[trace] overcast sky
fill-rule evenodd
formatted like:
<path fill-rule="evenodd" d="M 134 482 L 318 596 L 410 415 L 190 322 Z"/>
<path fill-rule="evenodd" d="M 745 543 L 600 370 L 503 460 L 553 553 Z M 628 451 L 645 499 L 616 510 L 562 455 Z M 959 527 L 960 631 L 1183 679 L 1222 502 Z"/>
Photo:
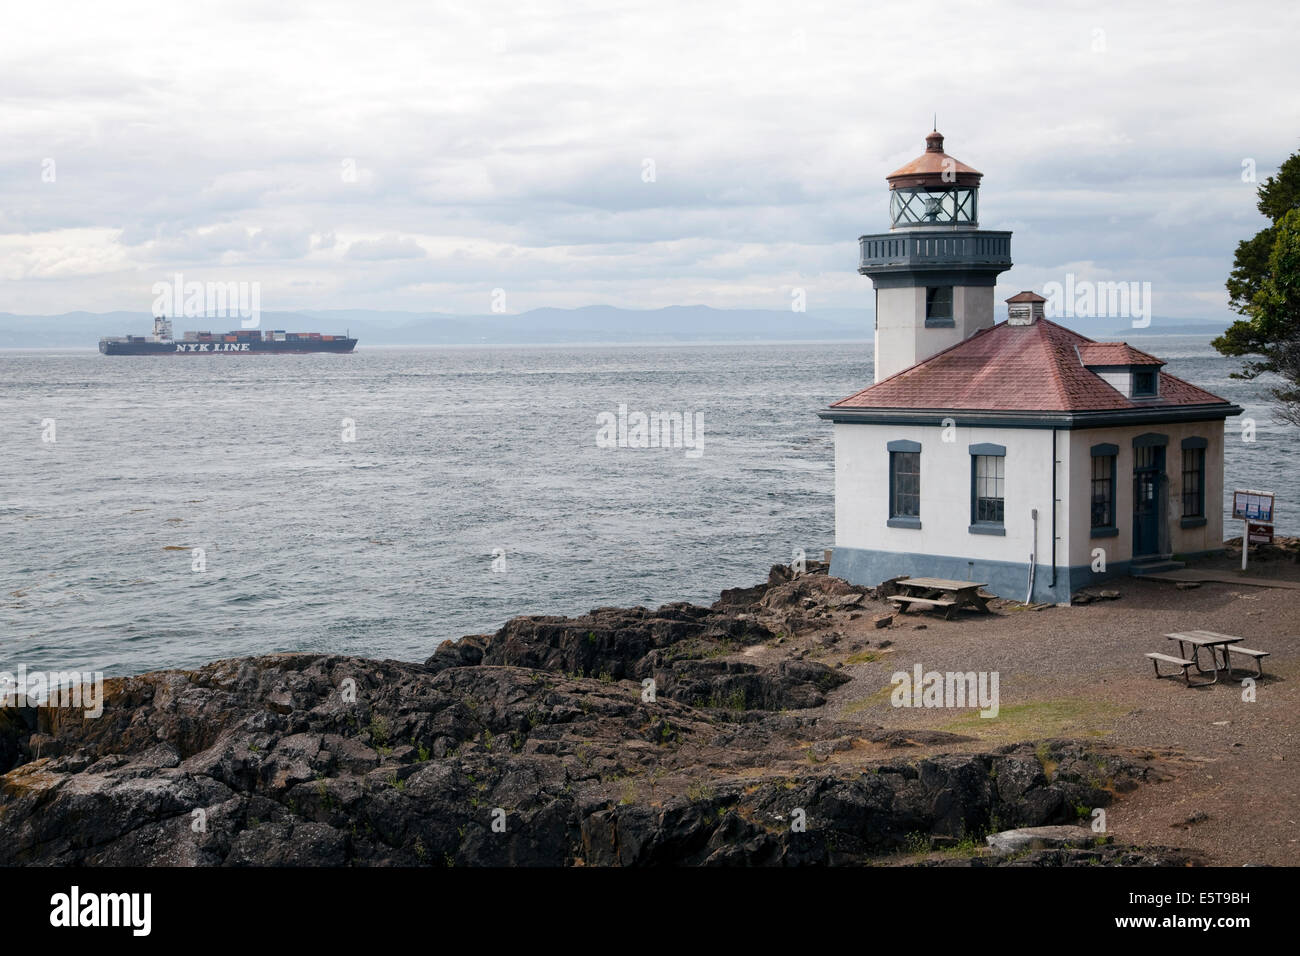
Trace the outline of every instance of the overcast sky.
<path fill-rule="evenodd" d="M 789 308 L 792 287 L 806 288 L 809 309 L 866 305 L 871 283 L 856 273 L 858 235 L 888 229 L 885 175 L 922 151 L 935 112 L 949 153 L 982 171 L 981 226 L 1012 231 L 1013 270 L 1003 275 L 999 294 L 1076 278 L 1152 282 L 1156 314 L 1216 318 L 1225 314 L 1224 282 L 1236 242 L 1263 226 L 1241 164 L 1253 159 L 1261 180 L 1300 145 L 1299 3 L 976 3 L 614 2 L 324 2 L 287 13 L 278 2 L 52 3 L 7 4 L 0 44 L 0 312 L 150 310 L 153 284 L 180 271 L 187 280 L 260 282 L 263 310 L 344 307 L 487 313 L 493 288 L 505 289 L 507 311 L 606 303 L 634 308 L 700 303 L 721 307 Z"/>

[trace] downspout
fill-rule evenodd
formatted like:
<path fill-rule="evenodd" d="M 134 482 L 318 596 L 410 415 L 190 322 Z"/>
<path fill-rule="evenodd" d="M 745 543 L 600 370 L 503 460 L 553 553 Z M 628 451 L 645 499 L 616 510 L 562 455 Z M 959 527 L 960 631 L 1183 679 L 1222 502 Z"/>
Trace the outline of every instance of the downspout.
<path fill-rule="evenodd" d="M 1057 547 L 1057 428 L 1052 428 L 1052 491 L 1051 544 L 1051 587 L 1055 597 L 1055 589 L 1057 582 L 1057 563 L 1056 559 Z"/>
<path fill-rule="evenodd" d="M 1028 591 L 1025 603 L 1027 605 L 1032 603 L 1032 595 L 1035 576 L 1036 558 L 1038 509 L 1031 509 L 1031 516 L 1033 531 L 1031 551 L 1029 562 L 1028 585 Z"/>

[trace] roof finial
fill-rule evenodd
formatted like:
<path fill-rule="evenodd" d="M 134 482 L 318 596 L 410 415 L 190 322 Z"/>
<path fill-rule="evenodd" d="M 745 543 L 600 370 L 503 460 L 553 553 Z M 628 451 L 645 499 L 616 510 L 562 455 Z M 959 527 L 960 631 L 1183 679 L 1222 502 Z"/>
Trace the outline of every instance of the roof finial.
<path fill-rule="evenodd" d="M 934 122 L 932 126 L 932 131 L 937 131 L 937 111 L 934 115 Z"/>

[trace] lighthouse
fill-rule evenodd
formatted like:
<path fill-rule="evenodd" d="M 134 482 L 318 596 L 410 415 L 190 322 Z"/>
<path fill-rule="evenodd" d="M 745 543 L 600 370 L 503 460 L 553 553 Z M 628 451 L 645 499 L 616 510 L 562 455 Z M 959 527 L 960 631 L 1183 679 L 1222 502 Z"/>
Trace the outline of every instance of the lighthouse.
<path fill-rule="evenodd" d="M 910 367 L 994 324 L 994 289 L 998 275 L 1011 267 L 1009 231 L 980 230 L 978 219 L 980 172 L 944 152 L 944 136 L 936 130 L 927 135 L 925 152 L 886 177 L 890 193 L 890 231 L 861 236 L 859 273 L 872 279 L 875 297 L 875 382 L 879 382 Z"/>
<path fill-rule="evenodd" d="M 1223 547 L 1225 420 L 1243 409 L 1163 370 L 1163 360 L 1122 342 L 1096 342 L 1047 318 L 1045 297 L 1029 289 L 1007 298 L 1008 320 L 994 324 L 994 285 L 1010 265 L 1010 233 L 978 228 L 980 172 L 945 154 L 943 138 L 936 130 L 926 137 L 926 153 L 889 175 L 891 229 L 860 237 L 860 273 L 872 279 L 876 295 L 875 383 L 818 412 L 835 426 L 835 543 L 829 573 L 869 587 L 902 575 L 940 580 L 941 589 L 977 584 L 996 596 L 1027 602 L 1068 603 L 1079 589 L 1119 573 L 1150 573 L 1181 566 L 1173 557 L 1213 552 Z"/>

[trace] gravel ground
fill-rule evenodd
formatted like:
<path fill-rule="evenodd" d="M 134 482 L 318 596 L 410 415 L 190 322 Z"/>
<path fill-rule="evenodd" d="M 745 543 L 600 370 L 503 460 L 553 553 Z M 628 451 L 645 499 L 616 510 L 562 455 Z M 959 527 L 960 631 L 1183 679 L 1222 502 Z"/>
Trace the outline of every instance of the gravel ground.
<path fill-rule="evenodd" d="M 954 622 L 924 611 L 895 616 L 889 627 L 876 629 L 872 617 L 892 610 L 885 601 L 866 602 L 855 614 L 837 612 L 825 628 L 797 635 L 791 643 L 806 646 L 808 658 L 843 665 L 853 680 L 832 693 L 827 709 L 842 719 L 893 728 L 943 729 L 973 736 L 972 743 L 911 751 L 985 749 L 990 745 L 1062 737 L 1089 739 L 1102 746 L 1139 750 L 1161 757 L 1170 779 L 1120 796 L 1107 811 L 1108 830 L 1120 843 L 1173 845 L 1197 850 L 1213 865 L 1294 865 L 1300 854 L 1300 602 L 1295 591 L 1213 583 L 1185 590 L 1164 582 L 1122 579 L 1105 586 L 1119 590 L 1120 598 L 1076 606 L 1027 609 L 1009 602 L 993 601 L 991 616 L 962 612 Z M 1240 678 L 1203 688 L 1189 688 L 1175 680 L 1154 680 L 1146 651 L 1177 651 L 1165 632 L 1204 629 L 1241 636 L 1245 646 L 1271 652 L 1251 702 Z M 980 718 L 975 709 L 897 708 L 889 703 L 893 672 L 910 671 L 919 662 L 925 671 L 998 672 L 1000 711 L 996 718 Z M 1272 574 L 1300 580 L 1300 567 L 1287 559 L 1268 569 Z"/>

